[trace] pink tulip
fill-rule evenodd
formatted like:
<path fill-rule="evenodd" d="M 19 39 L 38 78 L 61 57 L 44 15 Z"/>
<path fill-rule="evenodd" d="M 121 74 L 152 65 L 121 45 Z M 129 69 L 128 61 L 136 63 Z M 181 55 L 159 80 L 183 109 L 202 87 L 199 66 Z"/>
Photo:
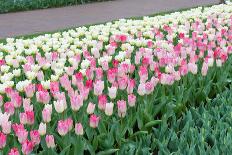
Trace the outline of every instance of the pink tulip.
<path fill-rule="evenodd" d="M 55 93 L 59 92 L 59 82 L 50 82 L 50 89 L 51 93 L 55 94 Z"/>
<path fill-rule="evenodd" d="M 113 65 L 116 69 L 118 67 L 119 61 L 118 61 L 114 59 L 112 62 Z"/>
<path fill-rule="evenodd" d="M 7 136 L 2 133 L 1 131 L 0 133 L 0 149 L 3 149 L 4 148 L 6 144 Z"/>
<path fill-rule="evenodd" d="M 154 86 L 152 82 L 150 81 L 148 82 L 146 82 L 145 85 L 145 90 L 147 95 L 151 94 L 154 90 Z"/>
<path fill-rule="evenodd" d="M 92 90 L 93 85 L 93 81 L 91 80 L 86 80 L 86 84 L 85 84 L 88 89 L 91 90 Z"/>
<path fill-rule="evenodd" d="M 77 83 L 82 82 L 83 82 L 83 76 L 81 72 L 79 72 L 75 74 L 76 81 Z"/>
<path fill-rule="evenodd" d="M 70 97 L 71 109 L 74 111 L 78 111 L 83 104 L 83 97 L 80 95 L 76 95 L 78 96 L 72 96 Z"/>
<path fill-rule="evenodd" d="M 103 76 L 103 72 L 102 68 L 96 68 L 95 72 L 96 70 L 96 80 L 101 80 Z"/>
<path fill-rule="evenodd" d="M 55 109 L 57 113 L 63 113 L 64 111 L 67 107 L 66 102 L 63 100 L 57 100 L 59 101 L 54 101 L 53 104 Z"/>
<path fill-rule="evenodd" d="M 44 75 L 43 71 L 39 71 L 37 74 L 37 80 L 39 81 L 43 81 L 44 79 Z"/>
<path fill-rule="evenodd" d="M 27 155 L 31 153 L 33 151 L 34 145 L 32 141 L 26 140 L 22 143 L 22 150 L 23 154 Z"/>
<path fill-rule="evenodd" d="M 197 74 L 197 65 L 194 63 L 189 63 L 188 66 L 188 70 L 193 74 Z"/>
<path fill-rule="evenodd" d="M 181 75 L 183 76 L 187 74 L 188 72 L 188 68 L 186 60 L 182 60 L 181 65 L 179 69 Z"/>
<path fill-rule="evenodd" d="M 27 63 L 28 64 L 23 65 L 23 68 L 24 72 L 31 71 L 31 65 Z"/>
<path fill-rule="evenodd" d="M 71 80 L 70 82 L 69 78 L 67 74 L 65 74 L 61 77 L 60 78 L 60 83 L 62 87 L 66 90 L 68 90 L 71 86 Z"/>
<path fill-rule="evenodd" d="M 28 135 L 28 131 L 27 131 L 24 129 L 19 129 L 17 132 L 18 140 L 21 144 L 22 143 L 27 139 Z"/>
<path fill-rule="evenodd" d="M 11 97 L 11 94 L 15 92 L 16 91 L 12 89 L 14 88 L 8 87 L 6 89 L 5 87 L 5 92 L 7 96 L 7 97 Z"/>
<path fill-rule="evenodd" d="M 44 91 L 40 91 L 36 92 L 36 97 L 38 102 L 45 104 L 48 104 L 50 101 L 50 96 L 48 92 Z"/>
<path fill-rule="evenodd" d="M 104 81 L 97 81 L 94 85 L 94 94 L 97 96 L 101 95 L 103 91 L 104 87 Z"/>
<path fill-rule="evenodd" d="M 26 113 L 27 120 L 27 124 L 32 125 L 34 124 L 34 112 L 32 111 L 28 111 L 24 112 Z"/>
<path fill-rule="evenodd" d="M 55 147 L 54 136 L 52 135 L 46 135 L 45 140 L 48 148 L 54 148 Z"/>
<path fill-rule="evenodd" d="M 126 76 L 118 77 L 118 83 L 119 89 L 123 90 L 126 89 L 128 80 L 128 77 L 125 75 Z"/>
<path fill-rule="evenodd" d="M 59 120 L 58 123 L 57 129 L 59 134 L 62 136 L 64 136 L 68 133 L 69 129 L 69 125 L 68 125 L 67 121 L 63 120 L 65 121 L 61 120 Z"/>
<path fill-rule="evenodd" d="M 6 120 L 3 122 L 2 123 L 1 127 L 2 125 L 2 132 L 5 134 L 10 134 L 11 130 L 11 121 Z"/>
<path fill-rule="evenodd" d="M 136 96 L 133 94 L 129 94 L 128 97 L 128 104 L 130 107 L 134 107 L 136 102 Z"/>
<path fill-rule="evenodd" d="M 129 73 L 132 74 L 134 73 L 135 69 L 135 65 L 131 64 L 129 69 Z"/>
<path fill-rule="evenodd" d="M 119 117 L 125 117 L 127 109 L 126 102 L 123 100 L 119 100 L 118 102 L 117 100 L 118 113 Z"/>
<path fill-rule="evenodd" d="M 7 102 L 4 104 L 4 108 L 5 112 L 11 115 L 13 115 L 15 111 L 14 104 L 11 102 Z"/>
<path fill-rule="evenodd" d="M 21 130 L 25 130 L 24 127 L 24 125 L 23 124 L 19 124 L 15 123 L 16 124 L 12 124 L 12 127 L 16 135 L 18 135 Z"/>
<path fill-rule="evenodd" d="M 100 119 L 100 117 L 99 117 L 94 114 L 93 113 L 90 117 L 89 121 L 90 127 L 95 128 L 97 127 Z"/>
<path fill-rule="evenodd" d="M 9 155 L 20 155 L 20 152 L 19 154 L 18 148 L 14 147 L 15 148 L 12 148 L 8 154 Z"/>
<path fill-rule="evenodd" d="M 26 113 L 20 113 L 19 118 L 20 116 L 20 123 L 23 124 L 27 124 L 27 117 Z"/>
<path fill-rule="evenodd" d="M 16 59 L 15 58 L 12 62 L 12 64 L 14 68 L 18 68 L 19 66 L 19 61 Z"/>
<path fill-rule="evenodd" d="M 88 99 L 89 94 L 90 90 L 86 87 L 84 87 L 84 89 L 80 91 L 80 97 L 81 95 L 84 101 Z"/>
<path fill-rule="evenodd" d="M 89 68 L 87 69 L 86 70 L 86 76 L 88 80 L 92 80 L 94 76 L 93 69 Z"/>
<path fill-rule="evenodd" d="M 159 80 L 159 79 L 153 76 L 150 81 L 153 83 L 154 87 L 158 84 Z"/>
<path fill-rule="evenodd" d="M 202 72 L 202 76 L 206 76 L 208 71 L 208 67 L 207 63 L 204 62 L 202 67 L 201 74 Z"/>
<path fill-rule="evenodd" d="M 33 97 L 33 96 L 35 92 L 35 85 L 34 84 L 30 84 L 24 88 L 24 90 L 26 94 L 27 97 L 29 98 Z"/>
<path fill-rule="evenodd" d="M 40 135 L 38 131 L 39 130 L 34 130 L 30 131 L 31 142 L 32 140 L 33 144 L 38 145 L 40 142 Z"/>
<path fill-rule="evenodd" d="M 74 71 L 74 67 L 67 67 L 66 72 L 69 76 L 73 75 Z"/>
<path fill-rule="evenodd" d="M 104 110 L 105 108 L 105 106 L 107 102 L 107 96 L 103 94 L 101 95 L 99 95 L 98 98 L 98 107 L 100 110 Z"/>
<path fill-rule="evenodd" d="M 108 70 L 107 73 L 107 78 L 110 83 L 114 83 L 116 76 L 116 72 L 118 71 L 114 68 L 112 68 Z"/>
<path fill-rule="evenodd" d="M 111 116 L 113 113 L 113 109 L 114 105 L 111 101 L 110 103 L 106 103 L 105 109 L 105 113 L 107 116 Z"/>
<path fill-rule="evenodd" d="M 94 104 L 91 102 L 89 102 L 87 109 L 87 113 L 89 114 L 93 114 L 95 109 L 95 104 Z"/>
<path fill-rule="evenodd" d="M 27 56 L 26 59 L 29 64 L 34 64 L 35 62 L 34 57 L 32 56 Z"/>
<path fill-rule="evenodd" d="M 144 66 L 140 66 L 139 70 L 140 82 L 141 83 L 147 82 L 146 81 L 148 78 L 148 72 L 146 67 Z"/>
<path fill-rule="evenodd" d="M 23 101 L 23 105 L 24 111 L 33 111 L 33 103 L 31 106 L 30 102 L 31 104 L 31 99 L 29 98 L 24 98 Z"/>
<path fill-rule="evenodd" d="M 99 58 L 100 56 L 99 49 L 97 48 L 92 48 L 91 51 L 92 55 L 93 53 L 94 58 Z"/>
<path fill-rule="evenodd" d="M 135 85 L 136 84 L 134 79 L 130 79 L 128 80 L 127 93 L 129 94 L 133 93 L 133 92 Z"/>
<path fill-rule="evenodd" d="M 14 92 L 13 93 L 12 92 L 10 96 L 11 100 L 12 104 L 13 103 L 15 108 L 19 108 L 21 106 L 22 102 L 22 98 L 19 94 L 18 92 Z"/>
<path fill-rule="evenodd" d="M 73 120 L 70 118 L 69 118 L 65 120 L 66 124 L 68 125 L 69 131 L 71 131 L 73 127 Z"/>
<path fill-rule="evenodd" d="M 51 111 L 48 109 L 44 108 L 42 112 L 42 117 L 44 122 L 49 123 L 51 120 Z"/>
<path fill-rule="evenodd" d="M 84 134 L 83 127 L 81 123 L 76 123 L 75 126 L 75 133 L 78 135 L 83 135 Z"/>
<path fill-rule="evenodd" d="M 109 67 L 108 61 L 103 61 L 101 65 L 102 65 L 102 69 L 105 71 L 106 71 L 110 68 Z"/>

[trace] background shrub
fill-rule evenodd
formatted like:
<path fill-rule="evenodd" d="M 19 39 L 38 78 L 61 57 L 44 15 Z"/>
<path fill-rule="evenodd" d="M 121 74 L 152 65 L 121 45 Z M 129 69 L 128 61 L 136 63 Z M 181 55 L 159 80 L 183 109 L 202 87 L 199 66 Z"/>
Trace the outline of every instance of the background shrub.
<path fill-rule="evenodd" d="M 67 6 L 81 4 L 92 2 L 96 2 L 103 1 L 105 0 L 0 0 L 0 13 L 5 13 L 10 12 L 21 11 L 37 9 L 41 9 L 54 7 Z"/>

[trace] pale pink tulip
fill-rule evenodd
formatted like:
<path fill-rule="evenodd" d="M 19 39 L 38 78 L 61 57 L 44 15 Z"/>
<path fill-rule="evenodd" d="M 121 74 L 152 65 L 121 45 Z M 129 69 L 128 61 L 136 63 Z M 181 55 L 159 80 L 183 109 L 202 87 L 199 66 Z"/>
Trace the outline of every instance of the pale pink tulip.
<path fill-rule="evenodd" d="M 89 114 L 93 114 L 95 109 L 95 104 L 94 104 L 91 102 L 90 101 L 87 107 L 87 113 Z"/>
<path fill-rule="evenodd" d="M 125 117 L 127 109 L 126 102 L 124 100 L 120 100 L 118 101 L 117 102 L 118 112 L 118 116 L 121 117 Z"/>
<path fill-rule="evenodd" d="M 51 120 L 51 111 L 49 109 L 45 108 L 44 108 L 42 112 L 42 117 L 44 122 L 49 123 Z"/>
<path fill-rule="evenodd" d="M 83 135 L 84 134 L 83 127 L 81 123 L 76 123 L 75 126 L 75 133 L 78 135 Z"/>
<path fill-rule="evenodd" d="M 94 83 L 94 94 L 97 96 L 101 95 L 103 91 L 104 87 L 104 81 L 96 81 L 98 82 Z"/>
<path fill-rule="evenodd" d="M 83 104 L 83 97 L 80 95 L 76 95 L 78 96 L 72 96 L 70 97 L 71 109 L 74 111 L 78 111 Z"/>
<path fill-rule="evenodd" d="M 144 83 L 140 83 L 138 87 L 138 90 L 137 91 L 140 96 L 146 95 L 144 94 L 146 93 L 145 84 Z"/>
<path fill-rule="evenodd" d="M 24 88 L 24 90 L 26 94 L 27 97 L 29 98 L 33 97 L 33 96 L 35 92 L 35 85 L 34 84 L 30 84 Z"/>
<path fill-rule="evenodd" d="M 111 99 L 115 99 L 117 94 L 117 87 L 115 87 L 111 86 L 113 87 L 108 87 L 108 95 Z"/>
<path fill-rule="evenodd" d="M 68 133 L 69 129 L 69 125 L 68 124 L 65 120 L 63 121 L 64 120 L 59 120 L 58 123 L 57 129 L 58 133 L 62 136 L 64 136 Z"/>
<path fill-rule="evenodd" d="M 110 103 L 106 103 L 105 109 L 105 113 L 107 116 L 111 116 L 113 113 L 113 109 L 114 105 L 111 101 Z"/>
<path fill-rule="evenodd" d="M 208 71 L 208 64 L 204 62 L 202 67 L 201 74 L 202 72 L 202 76 L 206 76 Z"/>
<path fill-rule="evenodd" d="M 133 94 L 129 94 L 128 97 L 128 104 L 130 107 L 134 107 L 136 102 L 136 96 Z"/>
<path fill-rule="evenodd" d="M 46 124 L 41 122 L 39 126 L 39 127 L 38 131 L 41 136 L 45 135 L 46 133 Z"/>
<path fill-rule="evenodd" d="M 48 148 L 54 148 L 55 147 L 54 136 L 52 135 L 46 135 L 45 140 Z"/>

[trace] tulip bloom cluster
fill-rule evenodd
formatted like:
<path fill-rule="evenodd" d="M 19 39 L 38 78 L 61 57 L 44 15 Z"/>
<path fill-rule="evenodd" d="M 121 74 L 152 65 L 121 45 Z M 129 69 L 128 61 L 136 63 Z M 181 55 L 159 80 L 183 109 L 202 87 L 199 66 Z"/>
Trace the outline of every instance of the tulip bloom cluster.
<path fill-rule="evenodd" d="M 203 9 L 197 8 L 182 12 L 176 12 L 165 16 L 145 17 L 141 20 L 123 19 L 103 25 L 90 26 L 89 28 L 82 27 L 64 32 L 43 35 L 30 39 L 18 39 L 8 38 L 5 44 L 0 44 L 0 110 L 0 150 L 13 140 L 9 138 L 12 133 L 19 144 L 20 148 L 13 146 L 7 154 L 30 154 L 44 139 L 48 148 L 55 149 L 56 143 L 55 134 L 63 138 L 68 134 L 84 135 L 86 128 L 96 129 L 103 117 L 113 117 L 121 119 L 127 116 L 128 109 L 135 108 L 138 103 L 138 99 L 146 95 L 153 94 L 158 84 L 165 85 L 171 85 L 189 73 L 194 74 L 200 73 L 206 77 L 209 68 L 215 65 L 220 67 L 225 63 L 232 52 L 232 5 L 218 5 Z M 82 119 L 86 115 L 88 119 Z M 52 131 L 51 126 L 55 126 Z"/>

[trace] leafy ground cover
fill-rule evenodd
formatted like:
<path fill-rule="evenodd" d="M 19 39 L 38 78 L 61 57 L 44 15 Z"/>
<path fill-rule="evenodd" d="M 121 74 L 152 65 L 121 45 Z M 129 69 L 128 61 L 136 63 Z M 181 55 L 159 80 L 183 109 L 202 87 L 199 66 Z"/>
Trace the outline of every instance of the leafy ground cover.
<path fill-rule="evenodd" d="M 217 97 L 211 100 L 204 104 L 201 104 L 199 108 L 191 107 L 179 118 L 174 115 L 168 118 L 169 122 L 163 120 L 159 128 L 154 128 L 154 145 L 157 150 L 159 150 L 159 154 L 213 154 L 217 155 L 222 154 L 230 154 L 232 149 L 231 142 L 231 117 L 232 105 L 231 107 L 232 100 L 232 96 L 231 89 L 228 89 L 222 93 L 217 95 Z"/>

